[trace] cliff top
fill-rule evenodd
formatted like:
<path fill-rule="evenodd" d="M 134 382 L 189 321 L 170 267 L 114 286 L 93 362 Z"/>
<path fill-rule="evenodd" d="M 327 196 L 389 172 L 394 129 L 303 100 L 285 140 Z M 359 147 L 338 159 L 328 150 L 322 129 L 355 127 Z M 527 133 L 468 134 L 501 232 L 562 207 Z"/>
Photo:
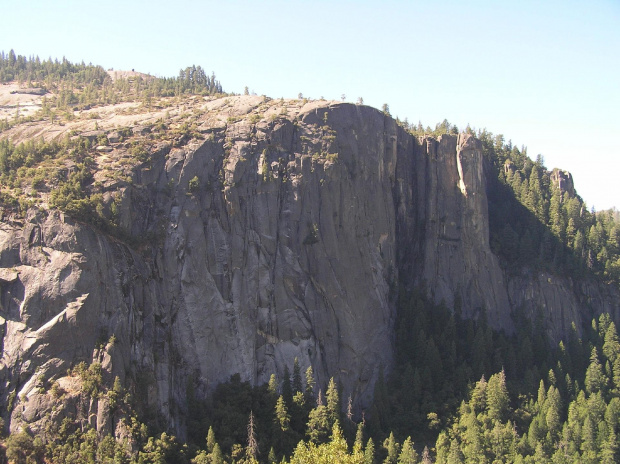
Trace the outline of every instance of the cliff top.
<path fill-rule="evenodd" d="M 324 107 L 343 104 L 339 101 L 296 99 L 273 99 L 263 96 L 212 96 L 186 95 L 179 97 L 163 97 L 146 104 L 140 101 L 125 101 L 113 104 L 104 104 L 82 108 L 77 105 L 62 114 L 46 115 L 46 103 L 58 97 L 58 93 L 48 92 L 44 95 L 37 95 L 21 93 L 25 88 L 13 82 L 0 86 L 0 119 L 16 120 L 16 114 L 22 121 L 1 132 L 0 137 L 11 140 L 16 145 L 30 139 L 42 137 L 47 141 L 61 138 L 68 134 L 72 136 L 92 131 L 111 131 L 138 126 L 152 126 L 162 121 L 172 129 L 189 121 L 210 124 L 215 127 L 247 118 L 254 123 L 262 121 L 272 121 L 280 117 L 293 119 L 300 114 Z"/>
<path fill-rule="evenodd" d="M 0 133 L 0 138 L 8 140 L 15 146 L 28 141 L 49 144 L 68 144 L 62 149 L 55 147 L 50 155 L 28 162 L 22 159 L 12 172 L 11 181 L 0 187 L 0 193 L 20 197 L 22 189 L 31 202 L 47 205 L 57 171 L 72 170 L 85 160 L 94 164 L 92 171 L 95 181 L 105 182 L 131 178 L 133 168 L 146 160 L 147 154 L 164 145 L 181 146 L 193 139 L 204 140 L 212 131 L 225 130 L 229 125 L 263 127 L 283 119 L 292 120 L 321 107 L 343 105 L 339 102 L 323 100 L 296 100 L 274 99 L 262 96 L 218 96 L 184 95 L 177 97 L 163 97 L 147 101 L 126 101 L 110 104 L 75 106 L 62 113 L 50 110 L 49 102 L 62 98 L 57 91 L 39 95 L 17 93 L 24 89 L 15 82 L 0 86 L 0 117 L 11 122 L 9 127 Z M 79 157 L 72 155 L 71 148 L 79 145 L 81 139 L 89 142 Z M 45 151 L 44 145 L 34 151 Z"/>

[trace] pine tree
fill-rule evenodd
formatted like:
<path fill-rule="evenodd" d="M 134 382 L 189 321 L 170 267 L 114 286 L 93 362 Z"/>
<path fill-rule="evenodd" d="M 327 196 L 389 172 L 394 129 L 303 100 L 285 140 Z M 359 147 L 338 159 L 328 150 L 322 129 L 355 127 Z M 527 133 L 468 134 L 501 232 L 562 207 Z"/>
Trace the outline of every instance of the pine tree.
<path fill-rule="evenodd" d="M 614 362 L 612 366 L 613 375 L 612 378 L 614 390 L 616 394 L 620 394 L 620 356 L 618 356 Z"/>
<path fill-rule="evenodd" d="M 278 464 L 278 461 L 273 447 L 271 447 L 268 456 L 268 461 L 267 459 L 268 464 Z"/>
<path fill-rule="evenodd" d="M 549 464 L 550 462 L 549 458 L 545 450 L 542 442 L 538 442 L 536 446 L 535 451 L 533 458 L 533 462 L 537 464 Z"/>
<path fill-rule="evenodd" d="M 217 442 L 214 446 L 213 451 L 211 454 L 211 464 L 224 464 L 224 459 L 223 454 L 219 445 Z"/>
<path fill-rule="evenodd" d="M 504 418 L 509 402 L 508 392 L 506 386 L 505 374 L 503 370 L 500 373 L 492 375 L 489 381 L 486 389 L 487 403 L 487 408 L 488 414 L 491 419 L 500 421 Z"/>
<path fill-rule="evenodd" d="M 364 426 L 363 422 L 360 422 L 357 427 L 357 428 L 353 449 L 354 454 L 362 453 L 363 449 L 363 430 Z"/>
<path fill-rule="evenodd" d="M 282 431 L 288 431 L 290 424 L 290 418 L 284 399 L 282 395 L 280 395 L 277 401 L 275 411 L 275 418 L 278 425 Z"/>
<path fill-rule="evenodd" d="M 545 412 L 545 421 L 550 439 L 554 442 L 556 442 L 561 431 L 561 398 L 558 390 L 553 385 L 548 388 L 547 399 L 544 406 Z"/>
<path fill-rule="evenodd" d="M 208 430 L 207 439 L 206 437 L 207 451 L 212 454 L 215 444 L 216 446 L 216 441 L 214 432 L 212 426 L 210 426 Z"/>
<path fill-rule="evenodd" d="M 211 461 L 207 452 L 205 451 L 201 451 L 191 460 L 191 464 L 210 464 Z"/>
<path fill-rule="evenodd" d="M 616 329 L 615 325 L 611 320 L 605 332 L 604 339 L 604 343 L 602 348 L 604 356 L 613 364 L 620 353 L 620 343 Z"/>
<path fill-rule="evenodd" d="M 618 443 L 617 436 L 614 430 L 614 428 L 610 428 L 609 434 L 602 444 L 600 454 L 600 459 L 601 464 L 610 464 L 617 463 L 618 453 Z"/>
<path fill-rule="evenodd" d="M 393 432 L 390 432 L 389 437 L 384 441 L 383 446 L 387 452 L 387 456 L 385 460 L 384 459 L 384 464 L 397 464 L 397 461 L 399 453 L 400 447 L 394 436 Z"/>
<path fill-rule="evenodd" d="M 35 448 L 33 439 L 26 430 L 22 430 L 21 432 L 10 435 L 6 443 L 6 455 L 11 462 L 20 464 L 24 464 L 32 462 L 36 462 L 35 455 Z"/>
<path fill-rule="evenodd" d="M 464 457 L 459 446 L 457 440 L 451 440 L 449 452 L 446 463 L 449 464 L 464 464 Z"/>
<path fill-rule="evenodd" d="M 481 412 L 485 409 L 487 400 L 486 401 L 486 397 L 487 383 L 483 375 L 480 380 L 476 384 L 471 394 L 471 398 L 470 403 L 472 410 L 477 412 Z"/>
<path fill-rule="evenodd" d="M 309 418 L 307 426 L 307 434 L 312 442 L 316 444 L 324 442 L 330 434 L 331 426 L 327 407 L 322 404 L 322 399 L 321 390 L 319 393 L 316 408 L 312 409 L 309 414 Z"/>
<path fill-rule="evenodd" d="M 413 443 L 410 437 L 408 437 L 403 444 L 398 459 L 397 464 L 418 464 L 418 455 L 414 448 Z"/>
<path fill-rule="evenodd" d="M 369 438 L 364 452 L 364 461 L 363 459 L 364 464 L 374 464 L 375 450 L 374 443 L 372 439 L 373 438 Z"/>
<path fill-rule="evenodd" d="M 329 381 L 326 394 L 327 406 L 327 410 L 330 427 L 337 421 L 339 421 L 340 415 L 340 404 L 338 391 L 333 376 Z"/>
<path fill-rule="evenodd" d="M 599 360 L 596 347 L 593 347 L 591 352 L 590 363 L 586 371 L 585 383 L 586 391 L 590 394 L 598 392 L 606 386 L 607 380 L 604 374 L 601 366 Z"/>
<path fill-rule="evenodd" d="M 597 456 L 598 452 L 598 449 L 596 437 L 596 427 L 588 414 L 584 421 L 582 431 L 582 440 L 581 444 L 582 460 L 583 463 L 593 463 L 598 462 Z"/>
<path fill-rule="evenodd" d="M 271 374 L 270 379 L 268 383 L 268 392 L 275 397 L 277 395 L 278 391 L 278 383 L 277 379 L 276 374 Z"/>
<path fill-rule="evenodd" d="M 565 232 L 565 241 L 566 245 L 572 248 L 574 246 L 575 238 L 577 230 L 575 225 L 575 221 L 572 217 L 568 221 Z"/>
<path fill-rule="evenodd" d="M 564 243 L 565 238 L 566 228 L 566 224 L 562 213 L 561 198 L 560 189 L 555 189 L 551 197 L 550 207 L 549 212 L 549 220 L 551 229 L 554 235 Z"/>

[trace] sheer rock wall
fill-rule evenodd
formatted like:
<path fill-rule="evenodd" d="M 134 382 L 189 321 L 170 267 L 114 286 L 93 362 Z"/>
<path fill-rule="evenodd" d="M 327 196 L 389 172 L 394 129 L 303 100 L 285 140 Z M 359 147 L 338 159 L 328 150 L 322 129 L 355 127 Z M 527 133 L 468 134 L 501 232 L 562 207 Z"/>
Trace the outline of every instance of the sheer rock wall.
<path fill-rule="evenodd" d="M 118 221 L 134 240 L 121 241 L 55 211 L 31 210 L 25 221 L 5 220 L 0 226 L 0 307 L 3 354 L 0 369 L 0 393 L 7 403 L 12 395 L 11 429 L 27 422 L 35 429 L 48 421 L 81 413 L 99 429 L 111 431 L 117 418 L 110 417 L 105 402 L 77 405 L 75 380 L 66 370 L 82 360 L 102 362 L 104 380 L 109 386 L 117 375 L 123 384 L 141 384 L 140 400 L 154 408 L 177 430 L 183 432 L 188 378 L 202 395 L 237 372 L 251 383 L 262 384 L 298 359 L 303 370 L 311 364 L 321 387 L 333 376 L 343 384 L 343 396 L 351 395 L 357 408 L 368 406 L 379 371 L 391 367 L 394 345 L 395 298 L 398 286 L 423 287 L 434 300 L 452 306 L 458 299 L 465 317 L 477 317 L 483 309 L 494 328 L 512 331 L 511 311 L 524 311 L 531 316 L 542 307 L 550 334 L 558 340 L 583 314 L 584 301 L 592 314 L 606 310 L 619 317 L 617 292 L 594 284 L 525 273 L 517 278 L 507 278 L 489 247 L 486 181 L 480 141 L 468 135 L 418 139 L 403 131 L 391 117 L 366 106 L 317 102 L 285 109 L 256 97 L 239 97 L 209 102 L 200 128 L 203 137 L 175 147 L 162 142 L 150 161 L 135 168 L 132 181 L 118 191 Z M 37 383 L 57 380 L 67 393 L 63 401 L 55 400 Z M 262 118 L 251 118 L 260 109 Z"/>

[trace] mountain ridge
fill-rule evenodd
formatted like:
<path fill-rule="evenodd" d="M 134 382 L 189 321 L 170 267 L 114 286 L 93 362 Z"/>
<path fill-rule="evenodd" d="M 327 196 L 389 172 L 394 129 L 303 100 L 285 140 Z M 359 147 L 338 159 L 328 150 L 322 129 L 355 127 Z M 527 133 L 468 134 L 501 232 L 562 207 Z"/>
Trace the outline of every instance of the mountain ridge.
<path fill-rule="evenodd" d="M 544 324 L 553 340 L 567 335 L 573 321 L 580 325 L 590 316 L 580 309 L 586 296 L 593 314 L 605 311 L 618 318 L 617 291 L 586 279 L 576 285 L 569 279 L 537 272 L 508 277 L 490 248 L 486 164 L 481 141 L 468 134 L 415 138 L 387 115 L 369 107 L 338 102 L 270 100 L 264 97 L 236 96 L 219 98 L 201 97 L 170 111 L 168 121 L 142 108 L 128 131 L 105 118 L 105 107 L 96 109 L 101 119 L 84 121 L 82 132 L 73 134 L 61 171 L 68 183 L 89 156 L 94 176 L 83 185 L 91 197 L 53 200 L 69 213 L 46 209 L 53 192 L 41 187 L 39 208 L 30 208 L 23 223 L 5 221 L 0 242 L 0 267 L 6 270 L 2 283 L 4 321 L 3 396 L 17 395 L 10 419 L 12 431 L 26 422 L 34 429 L 43 427 L 54 401 L 45 403 L 35 387 L 38 376 L 68 383 L 65 371 L 78 362 L 100 360 L 107 384 L 117 376 L 124 385 L 148 378 L 144 403 L 160 412 L 172 428 L 183 434 L 187 385 L 183 379 L 192 377 L 202 396 L 235 373 L 255 384 L 266 383 L 272 373 L 281 374 L 297 357 L 303 369 L 312 365 L 319 386 L 336 377 L 359 410 L 369 405 L 380 370 L 392 365 L 396 288 L 426 288 L 433 301 L 459 307 L 463 317 L 485 317 L 495 329 L 514 330 L 510 313 L 518 310 L 533 320 L 540 308 L 546 308 Z M 94 416 L 96 430 L 111 431 L 114 425 L 104 406 L 91 404 L 84 416 Z M 113 336 L 116 342 L 105 351 L 96 342 Z M 35 123 L 29 128 L 40 135 Z"/>

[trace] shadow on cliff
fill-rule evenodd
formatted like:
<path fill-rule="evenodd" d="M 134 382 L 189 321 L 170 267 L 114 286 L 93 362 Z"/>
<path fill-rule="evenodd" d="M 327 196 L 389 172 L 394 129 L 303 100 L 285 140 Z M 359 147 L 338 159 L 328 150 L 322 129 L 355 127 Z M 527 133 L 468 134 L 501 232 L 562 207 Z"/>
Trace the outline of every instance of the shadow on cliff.
<path fill-rule="evenodd" d="M 597 279 L 596 275 L 588 267 L 586 260 L 565 244 L 531 211 L 518 201 L 510 187 L 498 179 L 496 168 L 487 160 L 485 166 L 488 182 L 487 187 L 490 243 L 493 253 L 500 258 L 504 270 L 510 275 L 520 274 L 526 271 L 543 271 L 556 275 L 578 279 Z"/>

